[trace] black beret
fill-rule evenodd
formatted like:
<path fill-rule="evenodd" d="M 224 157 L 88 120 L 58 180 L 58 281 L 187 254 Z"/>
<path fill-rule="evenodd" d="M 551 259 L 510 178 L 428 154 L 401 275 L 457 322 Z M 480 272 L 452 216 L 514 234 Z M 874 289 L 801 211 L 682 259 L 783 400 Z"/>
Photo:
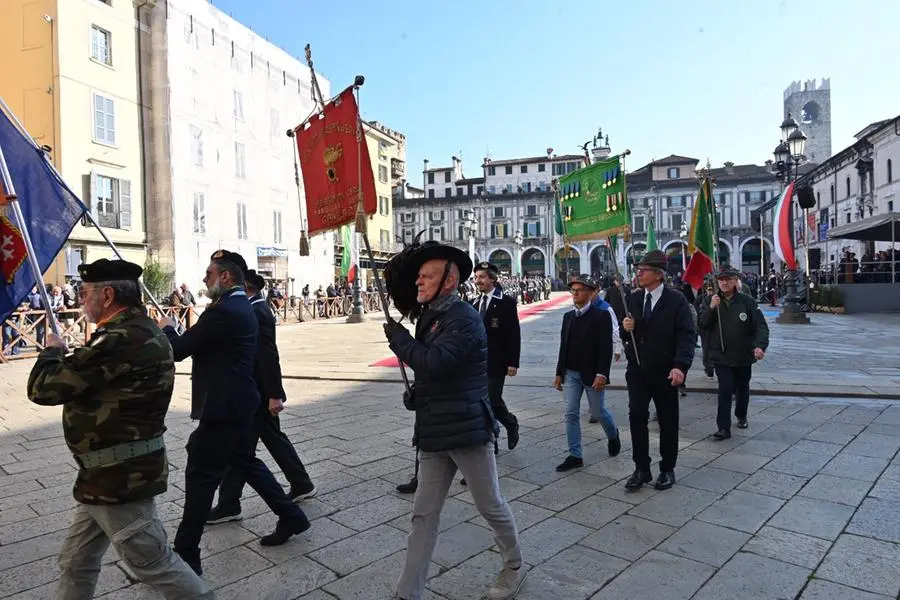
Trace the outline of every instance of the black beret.
<path fill-rule="evenodd" d="M 499 269 L 494 265 L 486 261 L 484 261 L 479 263 L 475 266 L 474 271 L 476 273 L 480 271 L 488 271 L 494 273 L 495 275 L 499 275 Z"/>
<path fill-rule="evenodd" d="M 245 275 L 245 280 L 258 290 L 261 290 L 265 287 L 266 283 L 265 279 L 253 269 L 248 269 Z"/>
<path fill-rule="evenodd" d="M 234 264 L 239 267 L 243 274 L 247 272 L 247 264 L 244 258 L 240 254 L 226 250 L 221 249 L 214 252 L 211 256 L 211 260 L 216 261 L 226 261 Z"/>
<path fill-rule="evenodd" d="M 111 260 L 103 258 L 88 264 L 81 263 L 78 267 L 78 271 L 82 281 L 87 283 L 94 282 L 98 282 L 132 280 L 137 280 L 142 274 L 143 270 L 141 266 L 127 261 L 119 260 Z"/>

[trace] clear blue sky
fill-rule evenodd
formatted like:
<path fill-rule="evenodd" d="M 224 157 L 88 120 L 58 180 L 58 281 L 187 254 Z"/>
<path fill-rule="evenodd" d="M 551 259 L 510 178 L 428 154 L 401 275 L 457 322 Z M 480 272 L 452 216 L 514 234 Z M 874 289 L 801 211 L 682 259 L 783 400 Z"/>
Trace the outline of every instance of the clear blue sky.
<path fill-rule="evenodd" d="M 632 149 L 629 170 L 672 153 L 692 156 L 719 166 L 725 161 L 763 164 L 779 141 L 783 91 L 791 81 L 830 77 L 832 89 L 832 152 L 851 144 L 853 134 L 870 122 L 900 114 L 897 41 L 900 1 L 864 0 L 851 3 L 834 0 L 646 0 L 630 3 L 589 0 L 460 0 L 453 2 L 394 0 L 379 2 L 368 0 L 213 0 L 214 4 L 292 54 L 302 58 L 304 44 L 311 43 L 316 66 L 337 90 L 351 83 L 357 72 L 367 76 L 360 101 L 363 117 L 407 133 L 409 172 L 412 183 L 420 185 L 422 158 L 429 158 L 431 167 L 450 165 L 450 155 L 461 154 L 467 176 L 478 176 L 486 150 L 495 159 L 543 154 L 551 146 L 558 154 L 573 153 L 602 126 L 614 150 Z"/>

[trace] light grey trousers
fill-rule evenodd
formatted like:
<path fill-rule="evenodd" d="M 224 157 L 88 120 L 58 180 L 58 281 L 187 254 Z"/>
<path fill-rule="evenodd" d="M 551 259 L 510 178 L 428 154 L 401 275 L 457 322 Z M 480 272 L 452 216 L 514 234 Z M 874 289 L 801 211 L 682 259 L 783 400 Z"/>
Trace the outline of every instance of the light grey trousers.
<path fill-rule="evenodd" d="M 153 498 L 119 505 L 91 505 L 78 503 L 73 522 L 63 543 L 59 558 L 61 573 L 57 590 L 58 600 L 89 600 L 93 597 L 100 571 L 102 558 L 111 543 L 131 571 L 143 582 L 160 591 L 166 600 L 184 600 L 193 599 L 212 600 L 216 597 L 209 587 L 169 546 L 165 529 L 158 516 Z"/>
<path fill-rule="evenodd" d="M 397 586 L 397 596 L 405 600 L 420 600 L 424 592 L 430 563 L 437 540 L 440 514 L 457 469 L 462 473 L 479 512 L 493 530 L 496 544 L 502 556 L 505 567 L 516 569 L 522 565 L 522 557 L 518 541 L 518 534 L 512 513 L 500 490 L 492 443 L 442 452 L 419 452 L 418 486 L 413 505 L 412 529 L 409 535 L 405 566 Z"/>

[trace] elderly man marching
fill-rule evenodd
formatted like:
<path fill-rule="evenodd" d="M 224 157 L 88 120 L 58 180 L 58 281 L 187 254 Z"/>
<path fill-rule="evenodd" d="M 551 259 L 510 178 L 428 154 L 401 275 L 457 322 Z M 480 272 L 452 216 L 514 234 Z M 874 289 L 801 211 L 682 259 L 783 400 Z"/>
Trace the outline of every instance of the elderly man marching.
<path fill-rule="evenodd" d="M 609 311 L 594 305 L 594 295 L 598 287 L 593 279 L 584 274 L 569 282 L 569 288 L 573 297 L 574 309 L 564 315 L 563 320 L 554 387 L 564 393 L 566 430 L 568 446 L 568 456 L 555 470 L 562 472 L 583 466 L 580 408 L 582 395 L 587 394 L 591 415 L 599 420 L 607 436 L 609 457 L 618 455 L 621 448 L 619 433 L 612 416 L 605 406 L 605 388 L 608 384 L 614 350 L 613 339 L 613 321 Z"/>
<path fill-rule="evenodd" d="M 515 597 L 526 575 L 513 516 L 500 491 L 494 453 L 498 432 L 488 398 L 487 339 L 482 319 L 477 311 L 458 296 L 458 285 L 472 272 L 472 262 L 462 250 L 434 242 L 426 242 L 406 260 L 403 279 L 416 284 L 416 301 L 425 307 L 416 324 L 415 338 L 400 324 L 392 320 L 384 325 L 392 351 L 416 373 L 414 395 L 407 403 L 416 413 L 415 434 L 420 464 L 405 566 L 398 583 L 397 597 L 403 600 L 419 600 L 423 597 L 427 576 L 436 542 L 441 511 L 455 474 L 459 469 L 467 482 L 477 509 L 494 532 L 495 540 L 503 560 L 503 569 L 485 596 L 492 600 L 507 600 Z"/>
<path fill-rule="evenodd" d="M 715 371 L 718 382 L 718 397 L 717 430 L 712 437 L 718 440 L 731 438 L 731 413 L 732 397 L 735 396 L 735 414 L 738 429 L 748 428 L 747 415 L 749 400 L 749 386 L 753 363 L 764 358 L 769 341 L 769 331 L 766 321 L 755 299 L 737 290 L 739 273 L 733 268 L 725 267 L 716 276 L 720 292 L 704 299 L 699 316 L 700 327 L 706 334 L 709 360 Z"/>
<path fill-rule="evenodd" d="M 46 347 L 39 355 L 28 380 L 28 398 L 37 405 L 63 405 L 63 429 L 67 444 L 79 466 L 73 492 L 77 502 L 73 522 L 60 551 L 61 572 L 56 597 L 62 600 L 81 600 L 93 597 L 103 558 L 110 544 L 139 580 L 156 588 L 168 600 L 215 598 L 209 587 L 170 547 L 153 498 L 167 491 L 168 463 L 163 437 L 165 418 L 173 392 L 175 372 L 172 349 L 166 337 L 144 311 L 138 281 L 143 268 L 125 261 L 103 259 L 79 266 L 84 314 L 98 328 L 85 346 L 67 354 L 64 340 L 49 333 Z"/>
<path fill-rule="evenodd" d="M 660 474 L 654 486 L 661 491 L 671 488 L 675 482 L 674 468 L 677 460 L 679 416 L 678 391 L 693 361 L 695 342 L 695 328 L 685 295 L 664 286 L 667 257 L 662 251 L 655 250 L 646 253 L 637 265 L 637 277 L 641 290 L 634 291 L 627 299 L 628 316 L 622 321 L 623 337 L 628 364 L 626 371 L 629 399 L 629 418 L 632 440 L 635 471 L 625 484 L 627 490 L 633 491 L 652 481 L 648 423 L 650 401 L 655 404 L 660 430 Z"/>

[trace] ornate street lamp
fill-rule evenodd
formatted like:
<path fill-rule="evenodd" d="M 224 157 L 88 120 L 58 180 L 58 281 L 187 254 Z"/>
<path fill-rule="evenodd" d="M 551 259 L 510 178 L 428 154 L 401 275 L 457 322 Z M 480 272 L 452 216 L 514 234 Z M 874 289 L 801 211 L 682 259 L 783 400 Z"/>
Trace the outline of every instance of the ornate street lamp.
<path fill-rule="evenodd" d="M 467 235 L 469 257 L 475 265 L 475 252 L 476 238 L 478 230 L 478 221 L 476 217 L 474 208 L 465 211 L 465 221 L 464 225 Z"/>
<path fill-rule="evenodd" d="M 782 140 L 773 153 L 776 161 L 775 169 L 777 177 L 786 187 L 799 177 L 799 166 L 806 161 L 805 153 L 807 138 L 793 117 L 789 114 L 780 127 Z M 786 272 L 785 279 L 785 296 L 781 312 L 776 320 L 780 323 L 797 324 L 806 324 L 810 322 L 800 305 L 799 286 L 802 282 L 802 277 L 796 269 L 791 269 Z M 760 261 L 764 256 L 762 238 L 760 244 Z M 793 197 L 788 199 L 789 204 L 793 202 Z M 804 223 L 804 229 L 808 227 L 808 223 Z M 793 237 L 793 230 L 789 233 Z M 808 240 L 806 246 L 808 252 Z"/>

